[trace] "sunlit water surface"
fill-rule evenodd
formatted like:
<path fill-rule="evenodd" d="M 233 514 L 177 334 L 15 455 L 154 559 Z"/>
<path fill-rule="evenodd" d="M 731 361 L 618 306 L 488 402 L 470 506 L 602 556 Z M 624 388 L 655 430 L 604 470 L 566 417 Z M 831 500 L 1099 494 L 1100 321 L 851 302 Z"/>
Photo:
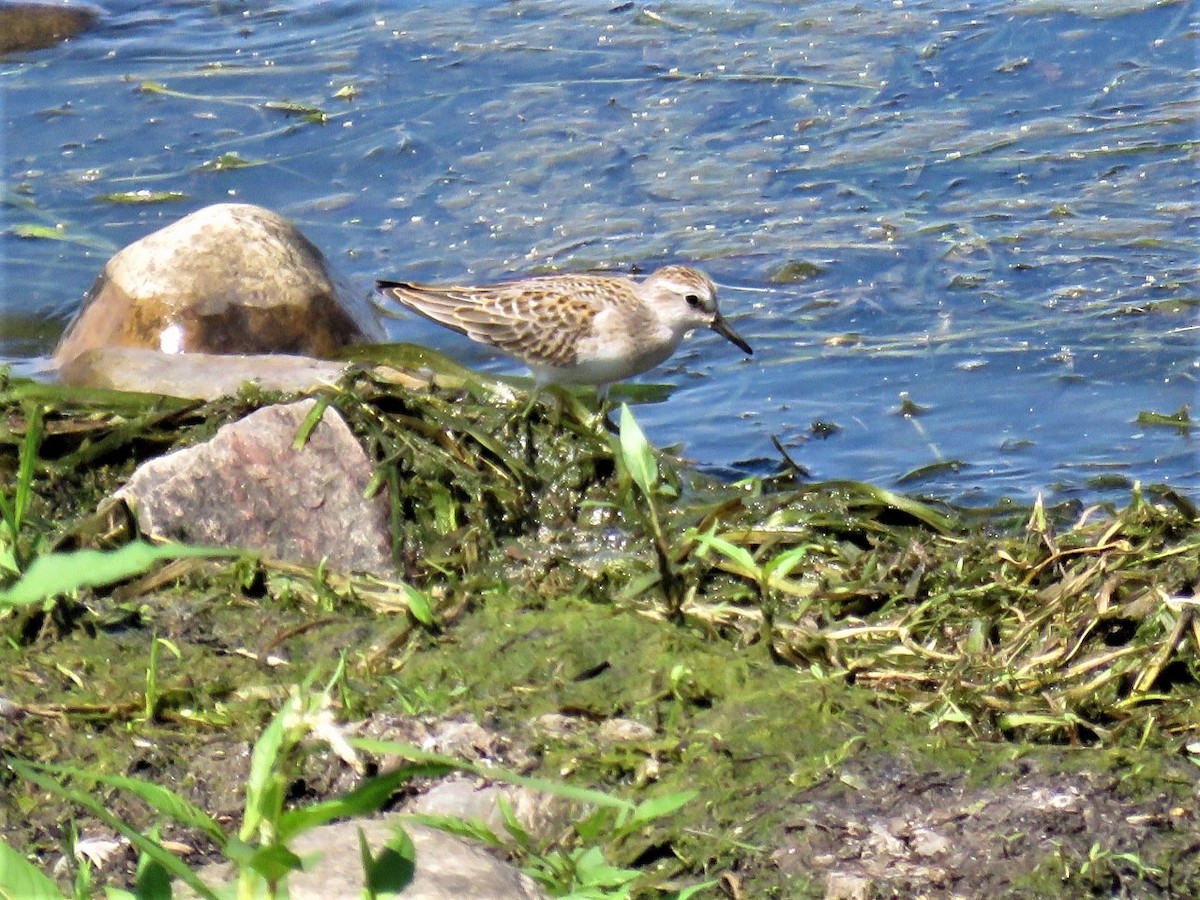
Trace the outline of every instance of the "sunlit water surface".
<path fill-rule="evenodd" d="M 1134 480 L 1200 493 L 1200 464 L 1190 430 L 1139 422 L 1139 413 L 1173 413 L 1198 401 L 1200 310 L 1197 269 L 1198 180 L 1196 4 L 1139 2 L 653 3 L 525 2 L 431 5 L 364 3 L 109 2 L 100 26 L 71 43 L 0 61 L 4 130 L 0 357 L 25 372 L 39 369 L 102 264 L 117 248 L 205 204 L 229 200 L 258 203 L 289 215 L 366 294 L 375 276 L 479 282 L 550 270 L 637 271 L 675 260 L 702 265 L 721 286 L 723 309 L 757 351 L 750 359 L 712 333 L 698 334 L 646 380 L 673 384 L 671 399 L 637 409 L 650 437 L 730 476 L 776 472 L 782 463 L 773 438 L 816 478 L 854 478 L 975 505 L 1034 498 L 1125 501 Z M 390 322 L 393 338 L 431 344 L 480 369 L 517 373 L 520 367 L 421 319 Z M 182 193 L 172 202 L 126 206 L 107 195 L 138 191 Z"/>

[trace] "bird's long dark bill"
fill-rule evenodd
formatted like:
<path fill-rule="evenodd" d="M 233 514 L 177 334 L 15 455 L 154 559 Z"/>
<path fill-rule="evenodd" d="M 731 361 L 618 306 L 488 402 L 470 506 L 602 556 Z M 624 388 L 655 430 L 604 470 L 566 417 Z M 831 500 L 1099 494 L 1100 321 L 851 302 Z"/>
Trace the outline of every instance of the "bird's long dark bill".
<path fill-rule="evenodd" d="M 749 344 L 744 340 L 719 313 L 711 324 L 712 329 L 727 339 L 747 354 L 752 355 L 753 351 Z"/>

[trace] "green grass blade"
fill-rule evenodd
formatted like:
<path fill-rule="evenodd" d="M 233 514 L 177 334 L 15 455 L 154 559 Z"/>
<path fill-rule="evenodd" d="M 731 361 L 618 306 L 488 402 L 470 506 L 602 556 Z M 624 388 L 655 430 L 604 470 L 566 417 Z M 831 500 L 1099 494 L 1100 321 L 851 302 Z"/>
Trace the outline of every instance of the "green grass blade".
<path fill-rule="evenodd" d="M 53 881 L 43 874 L 40 870 L 4 841 L 0 840 L 0 900 L 64 900 L 64 896 Z"/>
<path fill-rule="evenodd" d="M 392 835 L 385 843 L 378 855 L 372 855 L 361 828 L 358 830 L 367 894 L 372 897 L 402 893 L 411 883 L 416 871 L 416 848 L 404 828 L 397 827 Z"/>
<path fill-rule="evenodd" d="M 255 873 L 269 884 L 279 884 L 292 873 L 303 870 L 303 862 L 297 854 L 285 845 L 279 842 L 253 848 L 252 852 L 241 861 L 241 875 L 245 875 L 247 869 Z"/>
<path fill-rule="evenodd" d="M 432 627 L 434 623 L 432 608 L 427 595 L 406 583 L 402 583 L 409 610 L 415 620 L 420 624 L 428 628 Z"/>
<path fill-rule="evenodd" d="M 650 498 L 658 480 L 658 470 L 653 451 L 644 434 L 626 404 L 622 404 L 620 413 L 619 436 L 622 460 L 631 477 L 645 495 Z"/>
<path fill-rule="evenodd" d="M 696 556 L 704 558 L 709 548 L 713 548 L 727 559 L 726 569 L 751 581 L 757 581 L 762 575 L 761 569 L 755 562 L 751 553 L 746 549 L 710 532 L 697 536 Z"/>
<path fill-rule="evenodd" d="M 804 561 L 811 548 L 807 544 L 794 547 L 777 555 L 762 566 L 762 578 L 769 583 L 786 578 L 797 565 Z"/>
<path fill-rule="evenodd" d="M 892 508 L 908 515 L 939 533 L 948 534 L 954 530 L 955 524 L 952 518 L 937 511 L 927 504 L 874 485 L 858 482 L 836 480 L 822 483 L 821 488 L 834 490 L 845 489 L 856 507 L 874 504 Z"/>
<path fill-rule="evenodd" d="M 16 572 L 20 572 L 23 564 L 18 547 L 17 522 L 13 506 L 4 495 L 0 492 L 0 520 L 9 533 L 6 540 L 12 543 L 4 550 L 8 559 L 2 568 Z"/>
<path fill-rule="evenodd" d="M 648 799 L 638 804 L 634 810 L 628 822 L 628 828 L 638 828 L 656 819 L 673 813 L 699 796 L 697 791 L 682 791 Z"/>
<path fill-rule="evenodd" d="M 276 820 L 281 799 L 278 795 L 279 788 L 277 784 L 276 767 L 284 740 L 284 717 L 291 709 L 291 704 L 286 704 L 273 718 L 256 742 L 252 753 L 251 766 L 246 785 L 246 806 L 242 825 L 238 837 L 243 841 L 250 841 L 263 822 Z"/>
<path fill-rule="evenodd" d="M 117 775 L 94 773 L 67 766 L 41 762 L 36 768 L 57 775 L 102 783 L 133 794 L 162 814 L 179 824 L 202 831 L 218 845 L 223 846 L 227 838 L 218 823 L 201 809 L 167 788 L 143 780 Z"/>
<path fill-rule="evenodd" d="M 400 756 L 417 763 L 428 763 L 444 765 L 459 771 L 468 772 L 484 779 L 522 786 L 561 797 L 581 803 L 627 811 L 634 810 L 634 803 L 596 790 L 577 787 L 550 780 L 520 775 L 505 769 L 480 766 L 461 760 L 422 750 L 414 745 L 396 742 L 364 738 L 351 738 L 350 743 L 356 748 L 378 755 L 389 755 Z"/>
<path fill-rule="evenodd" d="M 437 777 L 455 771 L 457 767 L 438 762 L 407 765 L 367 779 L 356 789 L 340 797 L 285 812 L 280 816 L 278 826 L 278 840 L 286 842 L 302 832 L 335 819 L 372 814 L 379 810 L 402 785 L 417 777 Z"/>
<path fill-rule="evenodd" d="M 25 606 L 87 587 L 101 587 L 144 573 L 163 560 L 197 557 L 230 557 L 239 555 L 242 551 L 229 549 L 196 547 L 181 545 L 153 545 L 139 540 L 114 551 L 84 550 L 48 554 L 35 559 L 20 580 L 7 591 L 0 592 L 0 608 Z"/>
<path fill-rule="evenodd" d="M 720 880 L 710 880 L 702 883 L 691 886 L 680 891 L 676 897 L 671 900 L 688 900 L 701 892 L 709 889 L 715 887 L 720 884 Z"/>
<path fill-rule="evenodd" d="M 43 434 L 43 408 L 39 405 L 33 405 L 28 415 L 26 432 L 22 446 L 16 491 L 14 497 L 13 510 L 18 529 L 24 519 L 32 494 L 32 485 L 40 446 Z"/>
<path fill-rule="evenodd" d="M 139 900 L 171 900 L 172 894 L 170 875 L 160 863 L 148 855 L 142 854 L 138 860 L 136 876 L 136 895 Z M 158 840 L 159 836 L 155 828 L 149 837 L 154 840 Z"/>
<path fill-rule="evenodd" d="M 479 842 L 495 848 L 503 848 L 504 842 L 485 822 L 477 817 L 466 819 L 451 815 L 440 815 L 421 813 L 408 813 L 406 818 L 413 821 L 458 837 Z"/>
<path fill-rule="evenodd" d="M 43 430 L 43 407 L 35 403 L 27 415 L 26 431 L 20 452 L 17 477 L 12 497 L 8 498 L 0 492 L 0 515 L 7 526 L 11 542 L 11 555 L 17 571 L 25 569 L 25 560 L 20 548 L 20 534 L 32 494 L 32 487 Z"/>
<path fill-rule="evenodd" d="M 217 894 L 210 888 L 181 860 L 162 846 L 112 814 L 107 807 L 89 794 L 70 788 L 51 777 L 40 772 L 39 768 L 8 756 L 4 762 L 22 778 L 35 784 L 42 789 L 74 804 L 81 807 L 127 838 L 139 852 L 149 857 L 164 868 L 167 872 L 185 883 L 206 900 L 220 900 Z"/>

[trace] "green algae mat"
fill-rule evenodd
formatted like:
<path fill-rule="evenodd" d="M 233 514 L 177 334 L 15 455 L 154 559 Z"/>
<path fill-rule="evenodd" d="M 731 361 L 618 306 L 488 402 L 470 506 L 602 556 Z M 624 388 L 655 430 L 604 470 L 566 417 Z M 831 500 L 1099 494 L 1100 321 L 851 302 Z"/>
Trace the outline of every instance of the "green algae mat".
<path fill-rule="evenodd" d="M 182 792 L 214 818 L 235 816 L 244 788 L 235 765 L 300 682 L 335 677 L 339 720 L 473 721 L 487 728 L 539 775 L 635 800 L 695 794 L 682 808 L 631 832 L 567 827 L 542 837 L 542 849 L 591 847 L 635 878 L 582 896 L 670 897 L 703 883 L 696 896 L 726 897 L 921 896 L 1200 896 L 1195 790 L 1200 764 L 1199 670 L 1200 519 L 1191 499 L 1155 485 L 1135 488 L 1126 506 L 958 510 L 857 482 L 805 484 L 784 458 L 777 477 L 723 484 L 648 446 L 628 409 L 607 424 L 575 395 L 547 391 L 525 416 L 522 393 L 421 359 L 427 387 L 383 359 L 313 396 L 345 418 L 378 465 L 373 487 L 389 497 L 396 583 L 240 554 L 219 556 L 181 547 L 146 548 L 129 518 L 96 508 L 145 459 L 207 439 L 222 425 L 279 398 L 252 393 L 210 404 L 143 395 L 72 391 L 7 378 L 0 385 L 0 635 L 0 751 L 6 759 L 146 779 Z M 104 827 L 86 810 L 47 794 L 8 766 L 0 768 L 0 837 L 67 887 L 76 877 L 75 842 Z M 81 785 L 136 829 L 161 826 L 190 866 L 212 854 L 203 834 L 161 824 L 151 808 L 102 783 Z M 299 807 L 345 789 L 351 776 L 315 748 L 292 782 L 286 801 Z M 137 855 L 126 847 L 99 866 L 96 884 L 133 885 Z M 42 591 L 30 586 L 39 567 L 59 577 Z M 633 728 L 625 739 L 605 740 L 615 723 Z"/>

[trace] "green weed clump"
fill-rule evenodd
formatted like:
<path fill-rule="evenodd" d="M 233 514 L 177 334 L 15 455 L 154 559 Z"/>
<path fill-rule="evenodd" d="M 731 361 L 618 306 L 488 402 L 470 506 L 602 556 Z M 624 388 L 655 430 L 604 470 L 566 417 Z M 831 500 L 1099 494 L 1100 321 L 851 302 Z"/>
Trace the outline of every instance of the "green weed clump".
<path fill-rule="evenodd" d="M 654 587 L 661 588 L 662 614 L 696 621 L 749 645 L 764 639 L 778 661 L 868 688 L 937 724 L 953 721 L 977 737 L 1091 744 L 1145 741 L 1149 734 L 1197 736 L 1196 690 L 1200 685 L 1200 600 L 1200 515 L 1188 499 L 1168 489 L 1153 503 L 1139 487 L 1124 510 L 1089 508 L 1070 522 L 1051 515 L 1038 501 L 1021 527 L 1005 521 L 983 522 L 866 484 L 844 482 L 778 489 L 753 480 L 740 486 L 709 488 L 709 497 L 689 508 L 676 503 L 670 534 L 655 506 L 676 496 L 679 490 L 661 478 L 639 428 L 623 411 L 620 462 L 646 502 L 655 566 L 627 583 L 626 598 L 654 599 Z"/>
<path fill-rule="evenodd" d="M 302 827 L 380 807 L 401 783 L 365 781 L 349 798 L 293 798 L 301 731 L 289 738 L 280 710 L 302 731 L 325 714 L 303 698 L 334 696 L 346 715 L 367 716 L 380 709 L 463 709 L 485 687 L 455 680 L 455 662 L 446 662 L 445 677 L 393 690 L 417 654 L 449 654 L 463 619 L 500 599 L 517 615 L 569 616 L 572 605 L 607 616 L 614 636 L 652 625 L 714 649 L 713 672 L 671 664 L 662 695 L 685 712 L 713 695 L 704 681 L 751 664 L 869 696 L 873 705 L 971 742 L 1164 750 L 1200 762 L 1200 632 L 1195 591 L 1200 581 L 1200 517 L 1189 499 L 1163 488 L 1135 489 L 1127 507 L 968 513 L 856 482 L 799 485 L 789 476 L 721 484 L 653 449 L 625 406 L 615 435 L 576 396 L 556 392 L 529 406 L 504 383 L 479 381 L 422 350 L 395 348 L 317 395 L 311 424 L 330 406 L 346 419 L 378 464 L 372 490 L 387 490 L 399 581 L 392 583 L 223 550 L 152 546 L 141 539 L 130 515 L 97 506 L 143 459 L 208 438 L 220 425 L 278 397 L 251 392 L 211 404 L 0 380 L 0 632 L 13 680 L 2 699 L 29 719 L 20 729 L 0 730 L 0 786 L 33 785 L 60 804 L 60 822 L 76 810 L 145 837 L 146 821 L 106 820 L 100 797 L 129 792 L 164 818 L 199 831 L 254 884 L 275 890 L 295 867 L 286 844 Z M 637 866 L 632 835 L 692 798 L 677 790 L 655 800 L 587 800 L 593 811 L 559 844 L 538 843 L 509 816 L 505 845 L 533 876 L 562 893 L 604 897 L 645 896 L 682 871 L 694 882 L 710 872 L 685 866 L 684 839 L 659 839 L 681 861 L 660 878 Z M 230 834 L 198 804 L 178 804 L 149 780 L 143 786 L 123 769 L 130 731 L 200 746 L 215 733 L 272 745 L 251 772 L 242 829 Z M 342 666 L 336 688 L 296 695 L 274 651 L 283 646 Z M 486 687 L 501 703 L 485 714 L 515 717 L 522 697 L 565 690 L 534 683 L 513 653 L 516 686 Z M 138 878 L 194 880 L 186 865 L 158 858 L 153 835 L 141 842 Z M 32 831 L 37 848 L 3 851 L 4 873 L 47 845 L 44 832 Z M 617 711 L 659 701 L 613 696 L 594 708 Z M 406 756 L 435 775 L 465 762 Z M 217 635 L 178 622 L 188 615 L 226 630 Z M 481 827 L 439 823 L 499 844 Z M 568 768 L 602 772 L 576 755 Z M 402 839 L 388 859 L 406 866 Z M 641 780 L 609 786 L 637 794 Z M 81 656 L 93 643 L 104 663 Z"/>

